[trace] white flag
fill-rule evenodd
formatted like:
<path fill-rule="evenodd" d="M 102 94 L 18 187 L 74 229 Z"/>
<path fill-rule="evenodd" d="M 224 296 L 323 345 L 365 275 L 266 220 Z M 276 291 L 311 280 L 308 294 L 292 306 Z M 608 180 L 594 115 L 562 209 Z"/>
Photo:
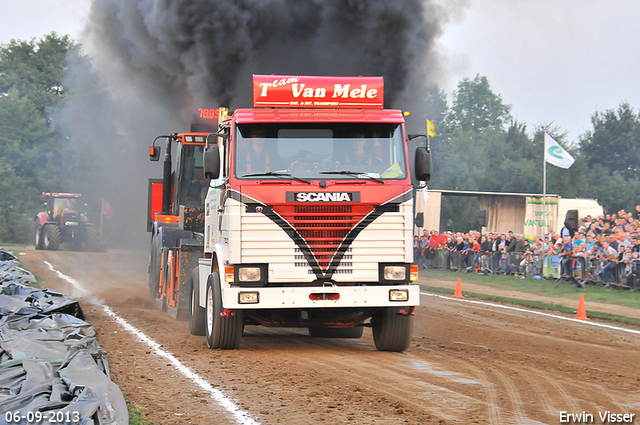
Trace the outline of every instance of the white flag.
<path fill-rule="evenodd" d="M 545 142 L 545 161 L 551 163 L 551 164 L 561 168 L 567 169 L 571 167 L 575 160 L 569 153 L 565 150 L 551 137 L 546 133 L 545 134 L 544 138 Z"/>

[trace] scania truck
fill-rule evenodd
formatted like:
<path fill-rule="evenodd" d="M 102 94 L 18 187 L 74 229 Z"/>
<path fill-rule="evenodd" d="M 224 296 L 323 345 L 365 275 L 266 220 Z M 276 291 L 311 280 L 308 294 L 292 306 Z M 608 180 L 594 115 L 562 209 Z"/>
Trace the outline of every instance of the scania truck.
<path fill-rule="evenodd" d="M 365 327 L 370 327 L 377 350 L 404 351 L 410 344 L 415 306 L 419 305 L 418 269 L 413 263 L 414 182 L 430 180 L 430 154 L 426 146 L 409 151 L 403 111 L 383 108 L 384 86 L 381 77 L 329 77 L 253 75 L 253 108 L 204 112 L 205 117 L 215 118 L 217 124 L 188 133 L 165 136 L 169 153 L 171 141 L 178 142 L 181 148 L 175 172 L 165 154 L 165 176 L 154 191 L 150 183 L 149 226 L 153 233 L 150 267 L 150 292 L 160 307 L 176 313 L 188 312 L 191 334 L 205 335 L 209 348 L 238 349 L 245 326 L 305 327 L 312 337 L 339 338 L 360 338 Z M 187 206 L 179 203 L 182 191 L 192 193 Z M 155 142 L 150 151 L 152 159 L 160 157 Z M 198 196 L 203 196 L 203 205 L 198 205 Z"/>

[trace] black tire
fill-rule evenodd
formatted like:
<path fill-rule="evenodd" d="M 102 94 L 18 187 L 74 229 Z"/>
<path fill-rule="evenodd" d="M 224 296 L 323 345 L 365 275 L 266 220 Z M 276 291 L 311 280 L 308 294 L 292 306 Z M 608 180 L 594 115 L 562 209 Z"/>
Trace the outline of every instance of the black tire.
<path fill-rule="evenodd" d="M 393 307 L 382 308 L 381 313 L 372 318 L 372 328 L 374 341 L 376 348 L 380 351 L 393 351 L 400 352 L 406 350 L 409 346 L 411 339 L 413 323 L 413 316 L 407 316 L 398 314 L 399 308 Z"/>
<path fill-rule="evenodd" d="M 162 275 L 162 282 L 159 282 L 162 284 L 158 292 L 157 297 L 162 300 L 161 307 L 161 311 L 166 312 L 168 308 L 168 299 L 169 295 L 168 293 L 169 289 L 170 277 L 176 271 L 174 271 L 172 262 L 169 261 L 169 249 L 164 250 L 163 248 L 162 257 L 164 260 L 164 269 Z"/>
<path fill-rule="evenodd" d="M 205 309 L 199 305 L 199 277 L 197 268 L 192 271 L 192 272 L 188 282 L 190 289 L 190 300 L 189 329 L 191 334 L 194 335 L 201 336 L 206 335 L 205 323 L 206 317 L 206 313 Z"/>
<path fill-rule="evenodd" d="M 308 328 L 309 333 L 311 337 L 324 338 L 361 338 L 363 334 L 364 328 L 363 326 L 356 326 L 349 328 L 332 328 L 312 327 Z"/>
<path fill-rule="evenodd" d="M 55 224 L 49 224 L 45 226 L 43 231 L 42 242 L 43 248 L 49 250 L 58 250 L 60 246 L 61 242 L 61 232 L 59 226 Z"/>
<path fill-rule="evenodd" d="M 85 236 L 84 249 L 85 251 L 96 252 L 100 250 L 100 238 L 98 230 L 93 226 L 85 226 Z"/>
<path fill-rule="evenodd" d="M 160 260 L 162 253 L 160 247 L 159 239 L 159 235 L 157 233 L 152 237 L 151 246 L 150 256 L 149 273 L 149 297 L 155 300 L 158 296 L 159 289 L 160 269 Z"/>
<path fill-rule="evenodd" d="M 43 245 L 42 234 L 42 225 L 38 222 L 40 221 L 36 220 L 35 227 L 35 229 L 34 246 L 36 250 L 41 250 L 45 247 Z"/>
<path fill-rule="evenodd" d="M 243 329 L 243 312 L 237 309 L 234 316 L 220 317 L 223 311 L 221 297 L 221 287 L 218 273 L 213 273 L 209 275 L 207 284 L 206 305 L 206 319 L 205 324 L 207 344 L 209 348 L 213 349 L 217 348 L 224 349 L 237 349 L 241 341 Z"/>

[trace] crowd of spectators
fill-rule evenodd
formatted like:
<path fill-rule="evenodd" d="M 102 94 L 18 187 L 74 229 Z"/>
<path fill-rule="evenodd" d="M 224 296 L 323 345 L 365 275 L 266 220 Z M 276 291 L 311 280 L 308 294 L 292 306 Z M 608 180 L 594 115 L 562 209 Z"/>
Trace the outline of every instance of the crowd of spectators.
<path fill-rule="evenodd" d="M 483 234 L 475 230 L 464 233 L 443 232 L 423 230 L 423 235 L 414 235 L 414 256 L 416 264 L 422 269 L 435 268 L 475 271 L 487 269 L 494 273 L 513 274 L 524 276 L 542 276 L 543 263 L 546 256 L 557 256 L 560 262 L 560 278 L 574 278 L 582 284 L 590 283 L 602 286 L 629 289 L 633 291 L 640 290 L 639 276 L 640 272 L 640 204 L 634 213 L 622 210 L 615 214 L 607 214 L 593 218 L 589 215 L 580 220 L 581 226 L 575 232 L 564 226 L 559 233 L 551 231 L 547 236 L 528 238 L 513 232 L 491 232 Z M 517 264 L 507 261 L 509 254 L 519 254 Z"/>

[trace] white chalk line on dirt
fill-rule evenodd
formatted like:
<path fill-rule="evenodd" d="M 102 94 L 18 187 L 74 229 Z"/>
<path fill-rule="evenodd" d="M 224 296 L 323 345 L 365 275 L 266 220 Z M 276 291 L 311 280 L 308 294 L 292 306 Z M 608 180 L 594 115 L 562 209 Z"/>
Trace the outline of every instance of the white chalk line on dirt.
<path fill-rule="evenodd" d="M 102 308 L 106 314 L 114 319 L 119 325 L 142 341 L 158 355 L 169 361 L 180 373 L 210 394 L 211 398 L 219 404 L 236 418 L 239 423 L 249 425 L 258 425 L 260 424 L 249 416 L 249 413 L 239 407 L 219 390 L 211 386 L 208 382 L 182 363 L 174 355 L 162 349 L 158 343 L 117 315 L 111 308 L 106 305 L 102 304 Z M 76 280 L 56 270 L 48 261 L 43 262 L 61 278 L 67 281 L 76 289 L 84 294 L 88 294 L 88 291 Z"/>
<path fill-rule="evenodd" d="M 570 318 L 542 312 L 509 306 L 491 303 L 480 301 L 457 298 L 453 298 L 449 296 L 445 296 L 423 292 L 421 290 L 420 294 L 422 295 L 440 298 L 455 301 L 463 302 L 500 308 L 522 312 L 530 313 L 548 317 L 570 321 L 583 324 L 626 332 L 640 335 L 640 331 L 626 328 L 618 327 L 600 323 L 574 318 Z"/>
<path fill-rule="evenodd" d="M 79 282 L 72 278 L 63 274 L 54 268 L 52 264 L 47 261 L 43 262 L 48 266 L 50 270 L 56 273 L 58 277 L 70 283 L 76 291 L 77 290 L 80 294 L 80 296 L 88 296 L 89 294 L 88 292 Z"/>

